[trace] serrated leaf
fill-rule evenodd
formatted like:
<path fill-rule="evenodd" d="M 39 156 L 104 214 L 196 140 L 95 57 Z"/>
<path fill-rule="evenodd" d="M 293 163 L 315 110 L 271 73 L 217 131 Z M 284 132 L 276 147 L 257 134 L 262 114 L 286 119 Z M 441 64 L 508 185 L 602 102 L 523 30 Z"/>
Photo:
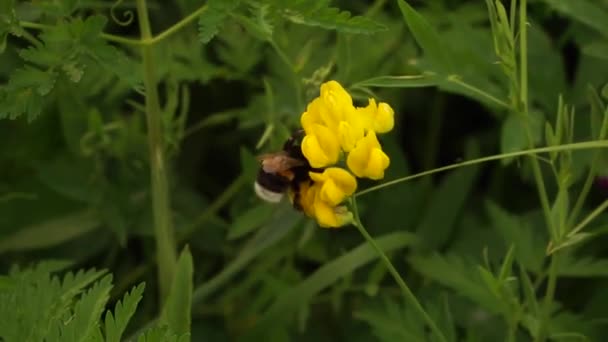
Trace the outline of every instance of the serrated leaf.
<path fill-rule="evenodd" d="M 85 293 L 81 297 L 75 304 L 73 314 L 73 319 L 66 324 L 62 322 L 56 322 L 60 324 L 60 333 L 61 341 L 80 341 L 89 340 L 96 332 L 102 312 L 109 298 L 109 293 L 112 287 L 111 283 L 112 279 L 112 275 L 107 275 L 96 283 Z"/>
<path fill-rule="evenodd" d="M 411 7 L 408 3 L 403 0 L 398 0 L 398 4 L 404 19 L 416 41 L 422 48 L 427 58 L 428 58 L 436 70 L 446 74 L 451 74 L 454 69 L 448 53 L 446 51 L 446 44 L 442 43 L 441 37 L 434 27 L 432 27 L 426 19 Z"/>
<path fill-rule="evenodd" d="M 108 310 L 105 317 L 105 342 L 121 342 L 121 337 L 129 321 L 134 313 L 141 298 L 145 287 L 145 283 L 141 283 L 135 287 L 129 292 L 125 293 L 122 300 L 117 302 L 114 309 L 114 314 Z"/>
<path fill-rule="evenodd" d="M 178 260 L 176 269 L 169 293 L 164 306 L 160 321 L 168 325 L 169 329 L 178 334 L 185 334 L 190 332 L 191 318 L 191 309 L 193 286 L 193 264 L 191 254 L 187 245 L 182 252 Z"/>
<path fill-rule="evenodd" d="M 209 0 L 207 3 L 207 7 L 200 16 L 198 21 L 199 31 L 199 39 L 204 44 L 208 43 L 219 32 L 219 28 L 229 14 L 237 8 L 240 3 L 240 0 Z"/>
<path fill-rule="evenodd" d="M 543 243 L 538 237 L 534 235 L 532 226 L 522 218 L 511 214 L 493 202 L 488 201 L 486 204 L 486 209 L 495 229 L 499 232 L 504 241 L 505 246 L 513 246 L 516 259 L 529 270 L 538 273 L 541 269 L 544 257 L 544 252 Z"/>
<path fill-rule="evenodd" d="M 427 277 L 438 282 L 443 285 L 453 289 L 461 295 L 469 299 L 493 313 L 500 313 L 501 303 L 483 282 L 481 275 L 473 265 L 465 262 L 463 259 L 456 255 L 442 256 L 438 254 L 434 254 L 429 256 L 412 256 L 408 260 L 415 270 Z"/>

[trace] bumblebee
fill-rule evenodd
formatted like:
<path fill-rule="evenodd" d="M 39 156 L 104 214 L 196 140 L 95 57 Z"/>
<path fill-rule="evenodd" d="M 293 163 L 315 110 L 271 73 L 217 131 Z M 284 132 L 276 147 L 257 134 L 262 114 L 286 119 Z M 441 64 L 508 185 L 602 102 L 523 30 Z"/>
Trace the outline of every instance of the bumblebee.
<path fill-rule="evenodd" d="M 287 192 L 293 205 L 298 210 L 302 210 L 299 202 L 301 185 L 307 182 L 311 182 L 309 175 L 310 171 L 318 172 L 319 170 L 311 167 L 302 153 L 300 144 L 303 131 L 298 131 L 287 140 L 284 145 L 283 150 L 278 152 L 265 154 L 258 156 L 260 163 L 260 168 L 254 186 L 255 192 L 261 199 L 272 203 L 279 203 Z"/>

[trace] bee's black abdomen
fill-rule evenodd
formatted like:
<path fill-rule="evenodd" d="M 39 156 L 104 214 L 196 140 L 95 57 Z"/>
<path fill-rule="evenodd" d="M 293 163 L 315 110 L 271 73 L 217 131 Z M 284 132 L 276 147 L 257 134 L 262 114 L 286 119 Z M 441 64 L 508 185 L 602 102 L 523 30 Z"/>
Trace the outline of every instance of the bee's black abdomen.
<path fill-rule="evenodd" d="M 257 177 L 256 182 L 265 189 L 277 193 L 284 193 L 288 186 L 289 186 L 290 180 L 280 175 L 266 172 L 262 169 L 260 169 Z"/>

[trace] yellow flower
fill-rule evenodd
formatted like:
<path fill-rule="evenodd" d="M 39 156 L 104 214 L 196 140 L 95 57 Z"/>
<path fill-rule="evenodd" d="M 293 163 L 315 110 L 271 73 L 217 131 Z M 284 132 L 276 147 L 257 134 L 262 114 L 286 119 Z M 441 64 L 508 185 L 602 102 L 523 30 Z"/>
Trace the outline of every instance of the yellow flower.
<path fill-rule="evenodd" d="M 315 186 L 309 182 L 303 182 L 300 186 L 300 201 L 299 205 L 301 206 L 302 210 L 307 216 L 315 218 L 314 211 L 314 201 L 317 193 L 319 189 L 319 186 Z"/>
<path fill-rule="evenodd" d="M 300 190 L 300 204 L 305 214 L 310 217 L 314 218 L 321 227 L 334 227 L 332 228 L 343 226 L 351 222 L 353 218 L 352 213 L 349 212 L 345 206 L 335 206 L 322 200 L 320 195 L 323 185 L 315 182 L 316 183 L 302 183 Z"/>
<path fill-rule="evenodd" d="M 380 179 L 384 177 L 384 170 L 390 165 L 390 159 L 382 150 L 374 131 L 370 131 L 364 138 L 358 141 L 356 146 L 349 154 L 347 158 L 347 164 L 350 170 L 358 177 L 362 178 L 364 177 L 376 180 Z"/>
<path fill-rule="evenodd" d="M 338 161 L 340 154 L 340 145 L 337 137 L 328 127 L 315 123 L 310 126 L 310 131 L 303 139 L 301 145 L 302 152 L 313 168 L 320 168 L 334 164 Z"/>
<path fill-rule="evenodd" d="M 335 167 L 325 169 L 322 173 L 309 172 L 310 177 L 316 184 L 320 184 L 320 189 L 318 195 L 321 200 L 332 206 L 336 206 L 342 202 L 346 198 L 354 193 L 357 187 L 357 181 L 349 172 L 344 169 Z"/>
<path fill-rule="evenodd" d="M 318 223 L 322 227 L 337 228 L 348 224 L 352 222 L 353 218 L 353 214 L 344 206 L 340 206 L 336 207 L 330 205 L 323 201 L 315 201 L 314 205 L 315 211 L 315 217 Z"/>
<path fill-rule="evenodd" d="M 377 133 L 385 133 L 393 129 L 394 125 L 394 110 L 386 103 L 382 102 L 377 105 L 375 100 L 370 97 L 368 106 L 363 108 L 357 108 L 357 110 L 366 122 L 368 129 L 372 130 Z"/>
<path fill-rule="evenodd" d="M 339 113 L 344 107 L 352 106 L 352 98 L 344 88 L 336 81 L 331 80 L 321 85 L 320 93 L 320 97 L 326 104 L 329 108 L 334 110 Z"/>

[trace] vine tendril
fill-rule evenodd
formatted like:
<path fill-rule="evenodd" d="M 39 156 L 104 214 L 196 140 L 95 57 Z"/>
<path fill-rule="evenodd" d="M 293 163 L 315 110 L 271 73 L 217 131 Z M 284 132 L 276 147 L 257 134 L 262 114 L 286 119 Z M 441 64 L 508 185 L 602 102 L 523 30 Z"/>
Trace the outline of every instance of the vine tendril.
<path fill-rule="evenodd" d="M 116 0 L 112 6 L 111 5 L 110 13 L 112 20 L 116 23 L 121 26 L 126 26 L 130 25 L 133 21 L 135 16 L 133 11 L 131 10 L 124 10 L 121 14 L 124 19 L 125 20 L 120 20 L 117 16 L 115 12 L 118 7 L 125 1 L 123 0 Z"/>

